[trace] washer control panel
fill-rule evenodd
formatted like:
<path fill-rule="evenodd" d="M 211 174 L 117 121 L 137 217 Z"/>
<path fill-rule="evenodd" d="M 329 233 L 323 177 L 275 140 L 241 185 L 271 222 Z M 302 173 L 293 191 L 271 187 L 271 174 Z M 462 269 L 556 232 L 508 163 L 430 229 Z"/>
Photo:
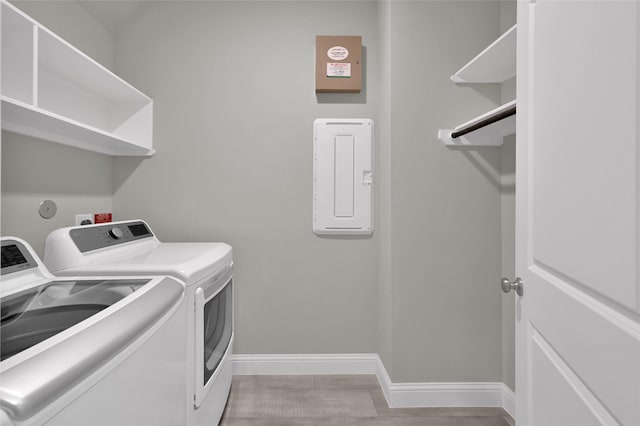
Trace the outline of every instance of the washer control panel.
<path fill-rule="evenodd" d="M 71 229 L 69 233 L 72 240 L 78 248 L 80 252 L 85 252 L 98 249 L 147 238 L 153 237 L 153 234 L 143 221 L 134 221 L 128 222 L 110 223 L 98 226 L 80 227 Z"/>
<path fill-rule="evenodd" d="M 8 238 L 2 239 L 1 246 L 1 274 L 6 275 L 15 272 L 38 267 L 38 263 L 31 255 L 28 249 L 19 241 Z"/>
<path fill-rule="evenodd" d="M 108 232 L 109 236 L 117 240 L 123 237 L 124 235 L 124 231 L 122 231 L 122 229 L 118 227 L 112 227 Z"/>

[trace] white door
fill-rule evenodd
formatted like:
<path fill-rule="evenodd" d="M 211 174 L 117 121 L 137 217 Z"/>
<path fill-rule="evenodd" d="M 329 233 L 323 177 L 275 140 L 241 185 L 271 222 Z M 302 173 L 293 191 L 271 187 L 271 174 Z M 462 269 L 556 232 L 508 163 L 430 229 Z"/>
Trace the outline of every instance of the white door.
<path fill-rule="evenodd" d="M 523 296 L 516 296 L 517 337 L 516 364 L 517 424 L 543 426 L 640 425 L 640 66 L 640 1 L 575 0 L 571 1 L 519 0 L 518 12 L 517 220 L 517 272 L 523 281 Z"/>

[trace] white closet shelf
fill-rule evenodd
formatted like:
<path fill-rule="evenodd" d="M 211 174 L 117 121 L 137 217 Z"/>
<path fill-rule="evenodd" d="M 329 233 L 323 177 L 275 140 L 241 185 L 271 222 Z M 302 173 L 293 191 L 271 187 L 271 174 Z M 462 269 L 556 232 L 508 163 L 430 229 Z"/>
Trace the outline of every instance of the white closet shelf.
<path fill-rule="evenodd" d="M 134 142 L 126 140 L 113 134 L 64 117 L 56 114 L 6 97 L 2 97 L 2 128 L 9 131 L 87 150 L 113 156 L 152 156 L 156 151 L 152 148 L 143 147 Z"/>
<path fill-rule="evenodd" d="M 451 81 L 455 83 L 501 83 L 515 76 L 516 74 L 516 27 L 515 25 L 486 48 L 458 71 L 450 77 Z"/>
<path fill-rule="evenodd" d="M 6 1 L 1 0 L 2 14 L 2 54 L 1 61 L 2 129 L 113 156 L 150 156 L 155 152 L 152 147 L 153 101 L 141 92 Z"/>
<path fill-rule="evenodd" d="M 438 137 L 445 145 L 456 146 L 499 146 L 503 144 L 503 137 L 516 133 L 516 118 L 515 113 L 516 99 L 464 123 L 452 129 L 440 129 L 438 132 Z M 491 123 L 458 137 L 451 137 L 457 132 L 472 128 L 477 125 L 483 124 L 488 121 Z"/>

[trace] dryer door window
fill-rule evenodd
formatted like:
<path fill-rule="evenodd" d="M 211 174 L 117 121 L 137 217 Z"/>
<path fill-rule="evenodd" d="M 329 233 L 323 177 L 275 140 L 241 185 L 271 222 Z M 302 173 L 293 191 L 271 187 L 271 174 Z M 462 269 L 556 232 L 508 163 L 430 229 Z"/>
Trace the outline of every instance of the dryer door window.
<path fill-rule="evenodd" d="M 233 299 L 232 272 L 230 267 L 217 276 L 195 289 L 195 384 L 194 407 L 199 407 L 213 387 L 225 366 L 230 355 L 233 338 Z"/>
<path fill-rule="evenodd" d="M 204 332 L 203 381 L 206 387 L 207 382 L 211 379 L 222 359 L 229 345 L 232 335 L 232 283 L 230 280 L 226 287 L 212 298 L 205 302 L 203 316 L 204 324 Z"/>

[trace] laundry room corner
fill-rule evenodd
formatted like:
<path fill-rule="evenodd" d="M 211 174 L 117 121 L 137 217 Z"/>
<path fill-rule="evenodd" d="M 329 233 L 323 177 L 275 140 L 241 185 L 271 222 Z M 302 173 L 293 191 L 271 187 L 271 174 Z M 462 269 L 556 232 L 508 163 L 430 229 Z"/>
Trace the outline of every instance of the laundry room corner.
<path fill-rule="evenodd" d="M 246 366 L 261 356 L 296 373 L 304 372 L 307 358 L 329 363 L 344 358 L 357 372 L 378 372 L 389 389 L 404 392 L 412 386 L 430 390 L 433 383 L 464 384 L 460 394 L 488 384 L 495 405 L 503 382 L 513 389 L 512 299 L 499 293 L 498 277 L 511 274 L 512 234 L 503 232 L 512 222 L 513 193 L 505 192 L 503 172 L 509 172 L 514 152 L 504 148 L 449 148 L 437 140 L 438 129 L 493 107 L 516 90 L 489 84 L 479 87 L 452 84 L 450 75 L 512 24 L 514 11 L 500 1 L 257 1 L 131 2 L 115 26 L 104 26 L 92 14 L 107 3 L 17 1 L 13 2 L 74 43 L 153 100 L 153 156 L 107 156 L 3 131 L 2 198 L 2 233 L 26 237 L 41 256 L 45 237 L 55 229 L 71 225 L 74 213 L 112 211 L 116 220 L 144 219 L 162 242 L 224 241 L 233 247 L 235 318 L 234 357 Z M 313 124 L 317 119 L 367 120 L 373 127 L 373 233 L 366 235 L 316 235 L 313 229 Z M 315 93 L 313 68 L 317 35 L 348 34 L 362 37 L 364 79 L 361 93 Z M 46 197 L 58 202 L 58 215 L 49 221 L 37 216 L 37 205 Z"/>
<path fill-rule="evenodd" d="M 16 235 L 28 240 L 39 256 L 43 256 L 45 237 L 52 231 L 60 227 L 74 225 L 75 214 L 107 212 L 113 212 L 113 192 L 112 188 L 113 172 L 112 157 L 50 142 L 4 130 L 1 137 L 2 151 L 2 178 L 1 223 L 2 235 Z M 113 35 L 79 4 L 72 1 L 17 1 L 12 4 L 41 22 L 49 29 L 60 34 L 81 48 L 107 68 L 113 68 L 114 44 Z M 56 215 L 49 219 L 42 218 L 38 212 L 40 204 L 49 198 L 56 203 L 57 209 Z"/>
<path fill-rule="evenodd" d="M 640 75 L 640 1 L 415 0 L 0 0 L 0 241 L 3 255 L 0 282 L 0 424 L 8 426 L 179 426 L 419 424 L 518 426 L 609 424 L 640 425 Z"/>

